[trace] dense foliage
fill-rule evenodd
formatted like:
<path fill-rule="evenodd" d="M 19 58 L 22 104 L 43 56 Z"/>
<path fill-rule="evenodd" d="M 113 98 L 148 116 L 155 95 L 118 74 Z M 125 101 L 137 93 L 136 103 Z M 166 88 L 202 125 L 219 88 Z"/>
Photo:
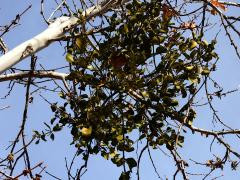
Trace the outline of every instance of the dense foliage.
<path fill-rule="evenodd" d="M 48 179 L 45 175 L 55 179 L 66 179 L 61 167 L 65 168 L 68 179 L 79 180 L 88 169 L 90 157 L 97 157 L 118 167 L 120 180 L 141 179 L 147 173 L 148 179 L 152 177 L 150 171 L 140 172 L 140 166 L 149 167 L 144 158 L 146 150 L 152 167 L 159 179 L 169 179 L 185 179 L 206 178 L 216 179 L 223 176 L 229 180 L 228 173 L 238 169 L 240 157 L 239 148 L 240 130 L 235 117 L 238 117 L 237 107 L 231 107 L 238 103 L 236 93 L 233 101 L 227 103 L 222 98 L 240 90 L 235 86 L 240 82 L 231 61 L 235 54 L 240 60 L 239 43 L 240 34 L 239 27 L 240 23 L 239 12 L 240 4 L 236 1 L 200 0 L 178 0 L 172 1 L 164 0 L 79 0 L 63 0 L 43 1 L 32 1 L 32 5 L 26 5 L 28 1 L 22 1 L 20 5 L 26 8 L 9 21 L 10 10 L 7 19 L 7 24 L 1 24 L 0 35 L 0 50 L 3 55 L 0 58 L 0 82 L 7 81 L 2 89 L 8 91 L 1 100 L 8 105 L 0 107 L 1 112 L 11 107 L 6 99 L 16 90 L 18 97 L 24 101 L 21 121 L 11 123 L 12 116 L 5 115 L 0 131 L 3 135 L 1 141 L 2 152 L 0 158 L 0 179 L 19 179 L 25 177 L 35 180 Z M 46 29 L 36 36 L 9 51 L 10 47 L 20 39 L 14 37 L 22 30 L 14 31 L 30 11 L 40 4 L 39 20 L 47 24 Z M 32 145 L 50 139 L 54 140 L 59 131 L 64 136 L 59 147 L 54 142 L 52 150 L 49 144 Z M 64 164 L 55 165 L 57 160 L 52 157 L 52 152 L 66 156 Z M 42 54 L 38 57 L 37 52 L 45 48 L 49 50 Z M 46 148 L 47 157 L 40 153 L 42 147 Z M 51 159 L 57 171 L 51 172 Z M 20 65 L 16 64 L 30 56 L 30 61 L 25 61 Z M 28 110 L 32 107 L 36 109 L 36 105 L 41 105 L 32 113 Z M 31 24 L 26 21 L 21 24 L 29 28 Z M 39 98 L 50 106 L 43 107 Z M 4 8 L 8 3 L 3 2 L 1 11 L 9 8 Z M 13 103 L 15 107 L 16 96 L 12 95 Z M 104 173 L 104 179 L 113 173 Z M 38 22 L 34 14 L 31 20 Z M 233 56 L 229 46 L 236 52 Z M 20 95 L 24 89 L 24 100 Z M 224 60 L 219 62 L 218 54 Z M 48 61 L 42 61 L 42 55 Z M 54 42 L 57 46 L 49 47 Z M 57 61 L 50 61 L 56 56 Z M 218 72 L 216 66 L 222 69 Z M 62 145 L 67 145 L 67 151 Z M 19 116 L 12 118 L 19 120 Z M 228 80 L 231 75 L 234 79 Z M 14 109 L 10 110 L 14 115 Z"/>
<path fill-rule="evenodd" d="M 56 103 L 51 106 L 55 115 L 51 122 L 54 126 L 53 131 L 59 131 L 65 126 L 71 127 L 72 142 L 78 150 L 78 154 L 83 156 L 84 161 L 88 160 L 89 155 L 100 153 L 104 158 L 109 159 L 118 166 L 125 166 L 120 179 L 129 179 L 132 168 L 137 166 L 137 160 L 129 153 L 135 150 L 137 141 L 146 141 L 148 145 L 154 148 L 159 145 L 164 146 L 171 151 L 178 146 L 183 146 L 185 133 L 178 132 L 178 124 L 190 127 L 197 114 L 192 106 L 192 101 L 199 88 L 203 84 L 210 72 L 215 70 L 215 63 L 218 58 L 214 50 L 215 40 L 209 43 L 203 39 L 202 34 L 194 28 L 194 24 L 183 27 L 176 21 L 177 13 L 167 4 L 155 0 L 140 2 L 135 0 L 131 3 L 126 5 L 126 10 L 110 12 L 103 21 L 104 27 L 94 32 L 85 22 L 85 18 L 79 16 L 81 26 L 74 29 L 71 33 L 72 37 L 68 42 L 66 59 L 71 65 L 72 72 L 67 79 L 74 81 L 70 92 L 61 92 L 60 97 L 65 101 L 64 106 Z"/>

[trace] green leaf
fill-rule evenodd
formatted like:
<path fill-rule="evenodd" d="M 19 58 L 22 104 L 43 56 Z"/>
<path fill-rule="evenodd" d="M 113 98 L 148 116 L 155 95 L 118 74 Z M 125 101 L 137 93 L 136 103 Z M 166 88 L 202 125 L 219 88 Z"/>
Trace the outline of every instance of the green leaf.
<path fill-rule="evenodd" d="M 126 161 L 129 167 L 130 171 L 132 171 L 132 167 L 133 168 L 137 166 L 137 163 L 134 158 L 127 158 Z"/>
<path fill-rule="evenodd" d="M 80 38 L 76 38 L 76 42 L 75 42 L 79 49 L 81 49 L 81 48 L 83 44 L 81 39 Z"/>
<path fill-rule="evenodd" d="M 193 123 L 193 120 L 188 120 L 187 125 L 188 123 L 191 127 Z"/>
<path fill-rule="evenodd" d="M 141 92 L 144 98 L 148 98 L 149 97 L 149 93 L 147 91 L 143 91 Z"/>
<path fill-rule="evenodd" d="M 89 127 L 83 127 L 81 130 L 81 132 L 82 136 L 87 137 L 91 136 L 92 132 L 92 127 L 91 126 Z"/>
<path fill-rule="evenodd" d="M 160 54 L 165 53 L 167 52 L 167 48 L 163 47 L 165 46 L 159 45 L 161 46 L 157 47 L 156 52 Z"/>
<path fill-rule="evenodd" d="M 35 144 L 39 144 L 40 140 L 38 139 L 35 143 Z"/>
<path fill-rule="evenodd" d="M 119 178 L 119 180 L 130 180 L 130 171 L 126 171 L 128 172 L 122 172 Z"/>
<path fill-rule="evenodd" d="M 174 148 L 173 143 L 169 141 L 166 143 L 166 148 L 169 150 L 173 150 Z"/>
<path fill-rule="evenodd" d="M 115 138 L 119 141 L 122 141 L 123 139 L 123 135 L 119 135 Z"/>
<path fill-rule="evenodd" d="M 127 24 L 124 24 L 124 32 L 126 33 L 130 32 L 129 31 Z"/>
<path fill-rule="evenodd" d="M 193 75 L 189 77 L 188 78 L 190 82 L 195 84 L 199 83 L 199 81 L 198 77 L 197 77 Z"/>
<path fill-rule="evenodd" d="M 203 68 L 202 73 L 200 74 L 205 75 L 209 75 L 210 74 L 210 70 L 207 68 Z"/>
<path fill-rule="evenodd" d="M 192 40 L 191 39 L 190 45 L 190 49 L 194 49 L 198 44 L 196 41 Z"/>
<path fill-rule="evenodd" d="M 92 65 L 88 65 L 86 68 L 92 71 L 93 69 L 94 71 L 94 67 Z"/>
<path fill-rule="evenodd" d="M 45 139 L 45 135 L 44 134 L 40 136 L 42 137 L 39 137 L 44 141 L 48 141 Z"/>
<path fill-rule="evenodd" d="M 53 124 L 56 119 L 54 116 L 50 121 L 51 124 Z"/>
<path fill-rule="evenodd" d="M 47 128 L 51 130 L 51 128 L 45 121 L 44 123 L 47 127 Z"/>
<path fill-rule="evenodd" d="M 182 98 L 186 98 L 187 96 L 187 92 L 184 87 L 181 87 Z"/>
<path fill-rule="evenodd" d="M 137 139 L 140 140 L 141 140 L 145 138 L 147 136 L 145 134 L 141 134 L 139 138 Z"/>
<path fill-rule="evenodd" d="M 67 98 L 66 97 L 64 93 L 63 92 L 59 92 L 58 96 L 59 94 L 59 98 L 60 97 L 63 99 Z"/>
<path fill-rule="evenodd" d="M 105 158 L 104 159 L 108 160 L 109 158 L 109 154 L 105 152 L 103 152 L 102 151 L 101 156 Z"/>
<path fill-rule="evenodd" d="M 83 94 L 79 96 L 84 99 L 84 98 L 88 98 L 88 95 L 87 94 Z"/>
<path fill-rule="evenodd" d="M 188 71 L 189 71 L 193 70 L 194 66 L 187 66 L 184 68 Z"/>
<path fill-rule="evenodd" d="M 34 130 L 33 132 L 34 132 L 36 137 L 40 137 L 41 135 L 38 131 Z"/>
<path fill-rule="evenodd" d="M 53 111 L 54 113 L 57 109 L 56 103 L 53 103 L 51 106 L 52 113 Z"/>
<path fill-rule="evenodd" d="M 56 131 L 54 132 L 59 131 L 62 129 L 59 124 L 57 124 L 53 127 L 53 131 Z"/>
<path fill-rule="evenodd" d="M 53 133 L 50 135 L 50 137 L 53 141 L 55 137 Z"/>
<path fill-rule="evenodd" d="M 73 55 L 69 53 L 67 53 L 65 59 L 66 57 L 66 59 L 69 63 L 73 63 L 74 61 Z"/>
<path fill-rule="evenodd" d="M 176 99 L 173 99 L 171 102 L 171 106 L 178 106 L 179 103 L 178 102 Z"/>

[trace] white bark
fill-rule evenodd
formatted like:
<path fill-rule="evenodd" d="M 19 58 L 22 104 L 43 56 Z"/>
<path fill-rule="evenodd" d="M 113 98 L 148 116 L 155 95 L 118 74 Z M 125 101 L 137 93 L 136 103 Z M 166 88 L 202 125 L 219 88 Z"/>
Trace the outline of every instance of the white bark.
<path fill-rule="evenodd" d="M 46 47 L 55 40 L 64 35 L 64 33 L 68 30 L 77 25 L 79 19 L 75 17 L 63 17 L 65 16 L 58 18 L 44 31 L 38 35 L 27 41 L 26 41 L 15 48 L 4 55 L 0 57 L 0 74 L 1 74 L 11 67 L 27 57 L 28 57 L 42 49 Z M 84 11 L 82 15 L 87 19 L 103 13 L 110 9 L 115 7 L 119 5 L 118 1 L 114 0 L 108 0 L 110 1 L 105 1 L 100 5 L 96 5 L 87 9 L 88 10 Z M 125 3 L 129 0 L 124 0 Z"/>
<path fill-rule="evenodd" d="M 0 75 L 0 82 L 14 80 L 27 78 L 31 77 L 36 78 L 52 78 L 56 80 L 65 80 L 69 74 L 63 73 L 52 71 L 36 71 L 32 72 L 23 72 L 8 74 L 4 75 Z"/>
<path fill-rule="evenodd" d="M 63 29 L 74 23 L 76 23 L 77 19 L 78 18 L 72 17 L 73 18 L 64 17 L 60 17 L 44 31 L 38 35 L 27 41 L 26 41 L 15 48 L 4 55 L 0 57 L 0 74 L 2 73 L 25 58 L 48 46 L 52 41 L 51 40 L 55 38 L 60 37 L 64 33 Z"/>

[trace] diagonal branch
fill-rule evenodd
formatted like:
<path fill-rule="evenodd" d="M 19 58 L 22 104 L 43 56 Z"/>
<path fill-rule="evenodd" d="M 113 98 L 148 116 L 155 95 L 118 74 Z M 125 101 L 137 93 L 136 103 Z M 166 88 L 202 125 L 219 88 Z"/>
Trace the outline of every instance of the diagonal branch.
<path fill-rule="evenodd" d="M 64 36 L 64 34 L 74 27 L 79 24 L 79 18 L 78 18 L 74 16 L 71 17 L 63 16 L 58 18 L 51 24 L 49 26 L 46 30 L 29 40 L 26 41 L 15 48 L 4 55 L 0 57 L 0 74 L 1 74 L 22 60 L 45 48 L 50 44 L 60 37 Z M 81 15 L 81 16 L 87 20 L 95 16 L 102 14 L 107 11 L 111 8 L 115 8 L 120 5 L 118 1 L 119 0 L 104 0 L 103 2 L 98 5 L 93 6 L 85 10 Z M 129 1 L 130 0 L 124 0 L 120 3 L 125 3 Z"/>
<path fill-rule="evenodd" d="M 188 127 L 188 128 L 192 130 L 192 132 L 198 132 L 207 136 L 211 136 L 215 137 L 218 141 L 220 143 L 224 145 L 226 149 L 237 157 L 240 158 L 240 154 L 236 151 L 232 150 L 229 144 L 227 144 L 222 138 L 218 137 L 222 135 L 233 134 L 239 134 L 240 132 L 240 130 L 219 131 L 219 132 L 210 131 L 194 127 L 195 126 L 191 126 L 186 124 L 184 125 Z"/>

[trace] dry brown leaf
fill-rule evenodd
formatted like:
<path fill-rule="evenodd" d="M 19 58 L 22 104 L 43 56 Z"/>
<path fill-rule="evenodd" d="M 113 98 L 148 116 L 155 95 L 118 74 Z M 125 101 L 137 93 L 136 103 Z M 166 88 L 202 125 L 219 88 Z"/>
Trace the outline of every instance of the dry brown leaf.
<path fill-rule="evenodd" d="M 125 65 L 128 61 L 124 55 L 120 55 L 118 56 L 114 56 L 110 59 L 110 63 L 114 68 L 119 69 Z"/>
<path fill-rule="evenodd" d="M 226 6 L 222 3 L 218 2 L 218 0 L 211 0 L 211 4 L 216 7 L 221 9 L 225 11 L 227 10 Z"/>
<path fill-rule="evenodd" d="M 210 9 L 210 13 L 213 15 L 216 15 L 217 13 L 217 11 L 213 9 L 211 11 Z"/>
<path fill-rule="evenodd" d="M 163 4 L 162 8 L 163 14 L 163 18 L 165 21 L 169 21 L 172 17 L 177 16 L 177 12 L 166 4 Z"/>

